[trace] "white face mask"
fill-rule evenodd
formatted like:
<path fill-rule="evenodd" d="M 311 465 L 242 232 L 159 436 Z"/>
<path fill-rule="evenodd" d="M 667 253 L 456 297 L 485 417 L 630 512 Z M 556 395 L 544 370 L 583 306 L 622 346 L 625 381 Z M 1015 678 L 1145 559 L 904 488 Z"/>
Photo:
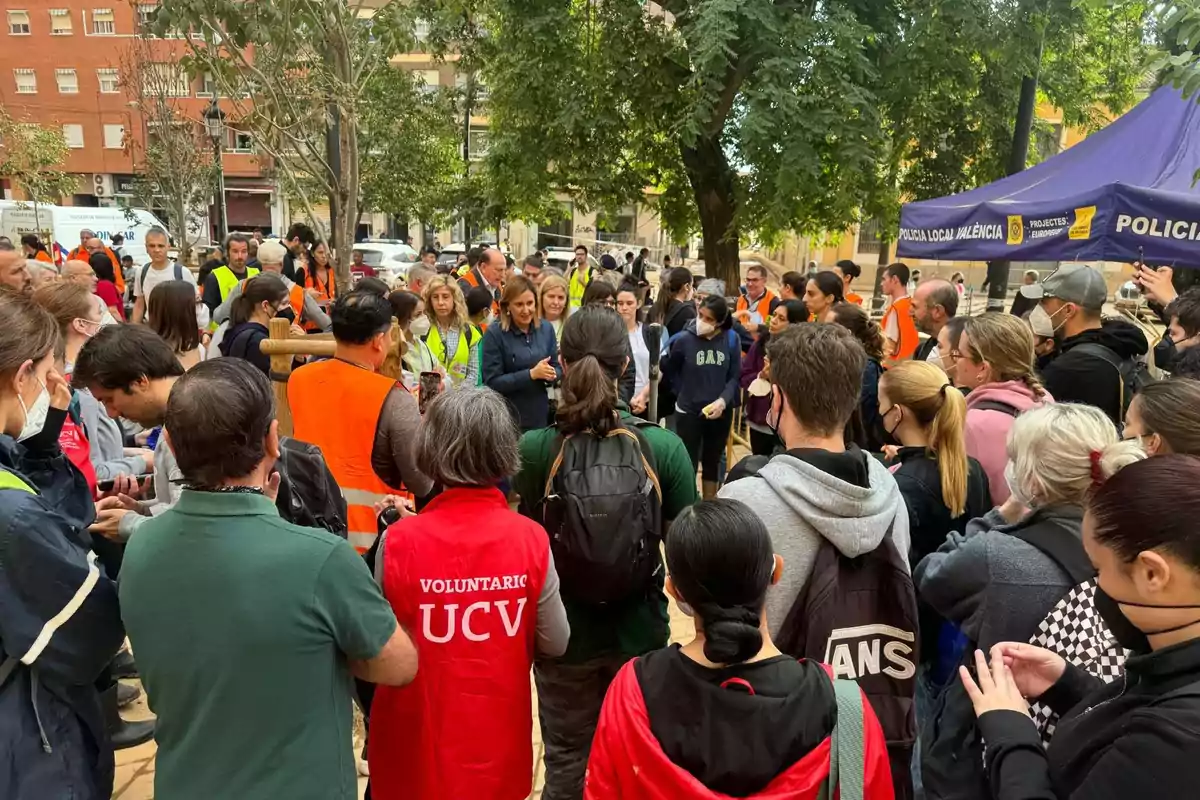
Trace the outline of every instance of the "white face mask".
<path fill-rule="evenodd" d="M 1058 333 L 1059 328 L 1066 324 L 1066 318 L 1059 324 L 1055 324 L 1054 317 L 1060 313 L 1056 311 L 1054 315 L 1049 314 L 1040 303 L 1033 308 L 1030 314 L 1029 323 L 1036 335 L 1043 336 L 1052 336 Z M 1065 310 L 1068 306 L 1063 306 L 1059 311 Z"/>
<path fill-rule="evenodd" d="M 717 326 L 702 320 L 697 320 L 696 329 L 697 334 L 702 337 L 709 337 L 715 330 Z"/>
<path fill-rule="evenodd" d="M 422 338 L 429 333 L 431 326 L 428 316 L 423 314 L 411 322 L 410 326 L 410 330 L 417 338 Z"/>
<path fill-rule="evenodd" d="M 50 405 L 50 395 L 44 383 L 39 380 L 41 391 L 31 406 L 26 406 L 24 399 L 17 395 L 25 416 L 25 423 L 16 441 L 24 441 L 40 433 L 44 426 Z"/>

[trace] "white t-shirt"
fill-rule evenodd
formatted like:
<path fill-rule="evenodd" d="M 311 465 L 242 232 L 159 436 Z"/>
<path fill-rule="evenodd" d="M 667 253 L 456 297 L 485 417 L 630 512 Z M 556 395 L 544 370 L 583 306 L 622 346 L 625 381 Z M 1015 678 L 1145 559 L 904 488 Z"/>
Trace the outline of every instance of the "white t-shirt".
<path fill-rule="evenodd" d="M 628 335 L 635 366 L 635 396 L 643 390 L 649 381 L 649 353 L 643 335 L 642 328 L 639 324 L 635 330 L 629 332 Z"/>
<path fill-rule="evenodd" d="M 175 279 L 174 263 L 169 263 L 164 269 L 159 270 L 152 266 L 146 271 L 145 265 L 135 268 L 135 281 L 134 294 L 135 298 L 145 297 L 148 302 L 149 295 L 158 284 Z M 181 280 L 187 281 L 196 287 L 196 277 L 189 268 L 181 267 Z M 141 285 L 143 272 L 145 273 L 145 286 Z"/>

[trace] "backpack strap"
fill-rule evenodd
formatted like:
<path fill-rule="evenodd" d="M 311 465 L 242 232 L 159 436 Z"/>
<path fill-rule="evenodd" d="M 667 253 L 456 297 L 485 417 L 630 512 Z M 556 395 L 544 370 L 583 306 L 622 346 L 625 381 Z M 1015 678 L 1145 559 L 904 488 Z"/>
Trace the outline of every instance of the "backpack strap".
<path fill-rule="evenodd" d="M 995 411 L 999 411 L 1015 418 L 1020 415 L 1020 410 L 1015 406 L 1006 402 L 998 400 L 984 400 L 970 406 L 968 410 Z"/>
<path fill-rule="evenodd" d="M 174 268 L 174 280 L 179 281 L 183 280 L 183 266 L 177 261 L 175 261 L 173 266 Z"/>
<path fill-rule="evenodd" d="M 861 691 L 857 682 L 850 680 L 832 679 L 837 709 L 835 724 L 830 736 L 830 764 L 828 777 L 819 791 L 818 800 L 864 800 L 865 751 L 864 740 L 865 730 Z"/>
<path fill-rule="evenodd" d="M 143 266 L 136 288 L 141 290 L 143 298 L 145 295 L 145 282 L 152 265 L 148 263 Z"/>
<path fill-rule="evenodd" d="M 0 688 L 2 688 L 20 663 L 20 660 L 14 656 L 6 656 L 0 666 Z"/>
<path fill-rule="evenodd" d="M 1120 380 L 1119 391 L 1120 408 L 1125 409 L 1126 378 L 1123 359 L 1112 349 L 1104 345 L 1093 342 L 1086 342 L 1075 346 L 1072 350 L 1101 359 L 1116 369 Z"/>
<path fill-rule="evenodd" d="M 638 449 L 638 453 L 648 477 L 661 502 L 663 496 L 660 481 L 654 467 L 647 458 L 647 453 L 649 446 L 640 432 L 625 427 L 621 424 L 608 432 L 605 438 L 616 436 L 625 436 L 633 440 Z M 561 445 L 548 473 L 543 497 L 548 497 L 551 492 L 553 481 L 561 466 L 568 441 L 572 438 L 574 434 L 561 437 Z M 654 458 L 651 450 L 650 457 Z"/>
<path fill-rule="evenodd" d="M 1073 537 L 1061 531 L 1035 536 L 1030 534 L 1028 528 L 1009 531 L 1010 535 L 1031 545 L 1055 562 L 1062 571 L 1067 574 L 1074 585 L 1078 585 L 1095 577 L 1095 571 L 1080 542 Z"/>

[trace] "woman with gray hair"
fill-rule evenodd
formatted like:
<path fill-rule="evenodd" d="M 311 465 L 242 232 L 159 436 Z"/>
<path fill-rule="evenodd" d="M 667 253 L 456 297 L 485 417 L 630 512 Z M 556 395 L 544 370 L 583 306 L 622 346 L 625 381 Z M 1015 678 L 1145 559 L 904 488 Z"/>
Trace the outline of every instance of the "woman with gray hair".
<path fill-rule="evenodd" d="M 920 597 L 969 639 L 968 653 L 1007 641 L 1030 642 L 1052 610 L 1080 583 L 1094 579 L 1095 572 L 1084 549 L 1081 532 L 1085 501 L 1094 488 L 1126 465 L 1147 457 L 1138 441 L 1122 441 L 1106 413 L 1094 407 L 1076 404 L 1047 404 L 1018 415 L 1007 439 L 1008 465 L 1004 473 L 1012 494 L 1003 504 L 968 524 L 965 534 L 951 533 L 939 550 L 920 561 L 913 575 Z M 922 774 L 926 791 L 932 797 L 988 797 L 974 709 L 961 682 L 953 681 L 922 728 Z"/>
<path fill-rule="evenodd" d="M 378 687 L 373 697 L 368 752 L 372 796 L 378 800 L 404 797 L 419 800 L 458 797 L 518 798 L 529 795 L 534 764 L 527 740 L 532 723 L 529 673 L 535 654 L 556 658 L 565 652 L 570 633 L 547 536 L 541 525 L 510 510 L 497 484 L 519 470 L 518 431 L 505 398 L 491 389 L 465 386 L 431 401 L 414 443 L 418 467 L 445 489 L 418 513 L 394 523 L 380 540 L 375 572 L 400 624 L 414 636 L 421 656 L 423 676 L 407 687 Z"/>

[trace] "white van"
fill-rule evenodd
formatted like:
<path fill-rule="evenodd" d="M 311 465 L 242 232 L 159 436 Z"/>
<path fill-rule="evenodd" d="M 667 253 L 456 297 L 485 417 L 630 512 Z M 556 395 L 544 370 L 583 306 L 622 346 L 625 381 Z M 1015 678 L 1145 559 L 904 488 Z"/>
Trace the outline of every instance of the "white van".
<path fill-rule="evenodd" d="M 122 234 L 125 238 L 122 248 L 123 254 L 132 256 L 135 264 L 144 264 L 149 260 L 144 245 L 144 234 L 153 226 L 166 227 L 154 214 L 143 209 L 124 209 L 113 207 L 86 207 L 38 205 L 35 225 L 35 212 L 32 202 L 0 201 L 0 234 L 8 236 L 18 247 L 21 235 L 37 232 L 50 250 L 55 242 L 67 253 L 80 245 L 80 231 L 89 229 L 108 246 L 112 247 L 112 236 Z"/>

